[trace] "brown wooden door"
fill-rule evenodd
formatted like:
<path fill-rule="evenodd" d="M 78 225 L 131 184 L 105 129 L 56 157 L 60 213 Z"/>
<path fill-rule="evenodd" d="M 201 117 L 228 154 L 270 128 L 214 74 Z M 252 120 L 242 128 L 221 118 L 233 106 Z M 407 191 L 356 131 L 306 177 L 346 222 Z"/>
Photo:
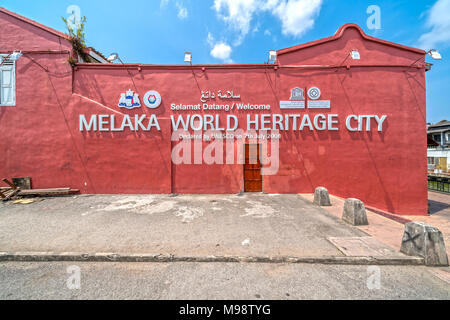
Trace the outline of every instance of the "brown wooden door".
<path fill-rule="evenodd" d="M 261 168 L 261 164 L 259 156 L 259 145 L 254 145 L 253 154 L 249 151 L 251 150 L 250 145 L 245 145 L 245 153 L 244 176 L 244 192 L 262 192 L 262 181 Z"/>

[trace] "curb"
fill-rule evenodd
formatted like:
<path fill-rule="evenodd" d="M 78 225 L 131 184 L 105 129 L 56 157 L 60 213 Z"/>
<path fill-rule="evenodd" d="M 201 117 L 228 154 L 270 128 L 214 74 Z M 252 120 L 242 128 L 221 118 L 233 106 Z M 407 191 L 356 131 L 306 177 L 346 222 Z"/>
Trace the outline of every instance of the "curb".
<path fill-rule="evenodd" d="M 368 206 L 366 206 L 366 209 L 374 213 L 389 219 L 402 224 L 404 225 L 413 221 L 402 217 L 402 216 L 397 215 L 378 209 Z"/>
<path fill-rule="evenodd" d="M 416 265 L 425 265 L 424 259 L 419 257 L 411 257 L 407 256 L 403 257 L 346 257 L 290 257 L 286 256 L 274 257 L 267 257 L 263 256 L 259 257 L 223 256 L 204 256 L 190 257 L 170 255 L 138 254 L 126 254 L 102 253 L 89 254 L 68 252 L 64 253 L 42 252 L 18 252 L 12 253 L 4 252 L 0 252 L 0 262 L 136 262 L 158 263 L 179 262 L 216 263 L 281 263 L 304 264 L 353 265 L 389 265 L 393 266 Z"/>

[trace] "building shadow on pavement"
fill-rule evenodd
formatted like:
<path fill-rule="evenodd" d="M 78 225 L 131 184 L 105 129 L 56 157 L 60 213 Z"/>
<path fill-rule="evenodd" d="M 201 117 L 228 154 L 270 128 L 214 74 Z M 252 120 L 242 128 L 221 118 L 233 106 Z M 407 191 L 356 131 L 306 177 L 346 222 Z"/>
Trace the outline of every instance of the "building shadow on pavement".
<path fill-rule="evenodd" d="M 440 213 L 444 213 L 445 211 L 449 211 L 450 211 L 450 204 L 450 203 L 446 203 L 438 201 L 433 200 L 429 200 L 429 214 L 431 215 Z M 449 216 L 450 214 L 450 212 L 449 212 Z"/>

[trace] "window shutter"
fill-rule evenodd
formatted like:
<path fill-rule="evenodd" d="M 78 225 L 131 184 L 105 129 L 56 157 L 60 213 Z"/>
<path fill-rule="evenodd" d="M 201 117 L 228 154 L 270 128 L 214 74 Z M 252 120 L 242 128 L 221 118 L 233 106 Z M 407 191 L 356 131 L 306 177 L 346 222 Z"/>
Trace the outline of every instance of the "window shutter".
<path fill-rule="evenodd" d="M 15 63 L 9 59 L 7 59 L 0 65 L 0 105 L 7 106 L 11 106 L 15 105 Z M 2 57 L 2 60 L 6 58 Z"/>

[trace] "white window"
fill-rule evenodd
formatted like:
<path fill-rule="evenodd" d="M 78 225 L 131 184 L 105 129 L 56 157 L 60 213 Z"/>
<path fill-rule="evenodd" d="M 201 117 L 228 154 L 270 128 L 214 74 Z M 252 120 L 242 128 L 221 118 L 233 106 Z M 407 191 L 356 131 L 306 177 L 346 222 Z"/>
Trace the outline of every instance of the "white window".
<path fill-rule="evenodd" d="M 15 62 L 11 60 L 5 58 L 9 55 L 4 54 L 0 54 L 0 59 L 0 106 L 15 106 L 16 102 L 16 93 L 15 72 Z"/>

